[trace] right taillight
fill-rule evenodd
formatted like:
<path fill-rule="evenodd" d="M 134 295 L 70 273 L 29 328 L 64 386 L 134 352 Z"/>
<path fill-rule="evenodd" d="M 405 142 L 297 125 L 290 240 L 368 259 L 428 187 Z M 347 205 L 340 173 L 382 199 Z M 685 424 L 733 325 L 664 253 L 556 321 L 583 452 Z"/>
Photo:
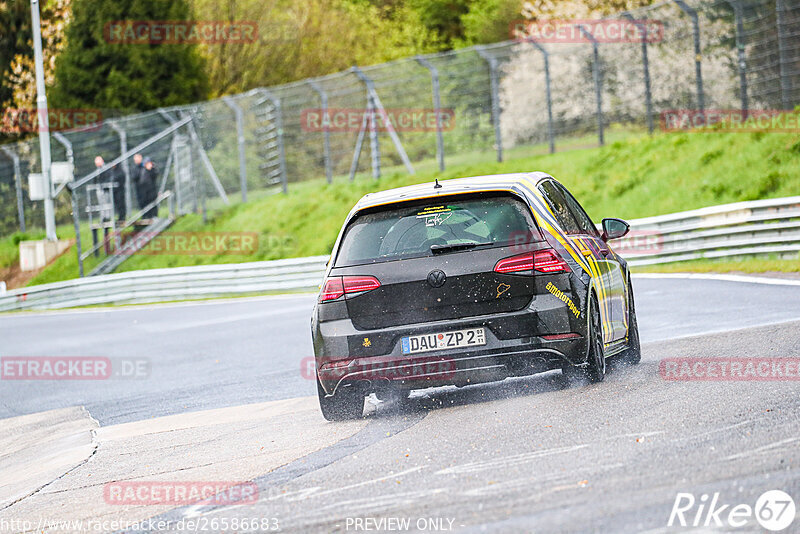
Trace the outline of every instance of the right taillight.
<path fill-rule="evenodd" d="M 495 265 L 494 271 L 502 274 L 535 271 L 545 273 L 569 272 L 569 267 L 559 255 L 552 249 L 545 249 L 537 251 L 526 253 L 502 259 Z"/>
<path fill-rule="evenodd" d="M 554 249 L 546 249 L 534 252 L 534 270 L 545 273 L 569 272 L 569 267 L 563 259 L 558 254 Z"/>

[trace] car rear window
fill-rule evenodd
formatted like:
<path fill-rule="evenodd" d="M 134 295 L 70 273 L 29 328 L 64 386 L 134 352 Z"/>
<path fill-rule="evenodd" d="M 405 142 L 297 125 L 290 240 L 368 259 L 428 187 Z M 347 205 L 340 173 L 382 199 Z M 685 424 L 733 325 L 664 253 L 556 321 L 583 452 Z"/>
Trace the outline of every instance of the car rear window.
<path fill-rule="evenodd" d="M 335 263 L 338 267 L 434 255 L 431 246 L 441 246 L 476 243 L 487 248 L 522 244 L 542 240 L 541 235 L 526 204 L 512 196 L 504 195 L 478 198 L 440 198 L 425 204 L 405 204 L 359 215 L 347 226 Z"/>

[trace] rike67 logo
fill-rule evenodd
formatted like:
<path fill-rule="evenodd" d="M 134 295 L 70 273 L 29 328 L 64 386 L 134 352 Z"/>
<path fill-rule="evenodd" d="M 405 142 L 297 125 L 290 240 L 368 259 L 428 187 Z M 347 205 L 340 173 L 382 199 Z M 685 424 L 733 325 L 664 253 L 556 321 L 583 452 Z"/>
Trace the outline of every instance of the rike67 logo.
<path fill-rule="evenodd" d="M 744 503 L 733 504 L 722 501 L 718 492 L 712 495 L 702 494 L 698 500 L 692 493 L 678 493 L 668 520 L 668 527 L 678 526 L 693 528 L 720 528 L 727 531 L 744 527 L 754 527 L 754 520 L 763 528 L 769 531 L 778 532 L 787 529 L 795 520 L 796 508 L 792 497 L 785 492 L 778 490 L 770 490 L 762 494 L 756 501 L 754 507 Z"/>

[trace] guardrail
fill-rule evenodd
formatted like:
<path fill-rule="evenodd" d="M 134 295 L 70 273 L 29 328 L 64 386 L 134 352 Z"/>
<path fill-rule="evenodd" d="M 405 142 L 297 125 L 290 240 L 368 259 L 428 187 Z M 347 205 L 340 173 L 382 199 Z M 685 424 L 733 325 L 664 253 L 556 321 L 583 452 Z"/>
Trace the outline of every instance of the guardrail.
<path fill-rule="evenodd" d="M 246 263 L 147 270 L 97 276 L 11 290 L 0 296 L 0 311 L 8 311 L 32 309 L 55 309 L 90 305 L 142 303 L 207 298 L 225 296 L 297 290 L 316 290 L 323 276 L 328 256 Z"/>
<path fill-rule="evenodd" d="M 121 304 L 209 298 L 214 297 L 297 290 L 316 290 L 323 277 L 328 256 L 248 263 L 147 270 L 98 276 L 12 290 L 0 295 L 0 311 L 35 309 L 52 309 L 101 304 Z M 630 221 L 632 229 L 630 236 L 614 242 L 613 248 L 626 257 L 632 266 L 665 263 L 691 259 L 770 254 L 797 258 L 800 251 L 800 196 L 786 198 L 743 202 Z"/>
<path fill-rule="evenodd" d="M 630 235 L 614 243 L 613 248 L 629 260 L 632 266 L 660 264 L 694 259 L 773 254 L 782 257 L 797 258 L 800 251 L 800 196 L 784 198 L 750 201 L 704 208 L 696 210 L 640 219 L 630 221 L 632 229 Z"/>

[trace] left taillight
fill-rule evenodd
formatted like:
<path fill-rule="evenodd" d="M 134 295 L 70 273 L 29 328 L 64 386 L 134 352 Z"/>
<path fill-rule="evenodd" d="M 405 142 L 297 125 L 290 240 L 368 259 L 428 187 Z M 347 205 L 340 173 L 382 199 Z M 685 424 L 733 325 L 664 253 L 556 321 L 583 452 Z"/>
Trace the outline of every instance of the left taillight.
<path fill-rule="evenodd" d="M 342 277 L 330 277 L 325 280 L 319 298 L 319 302 L 325 302 L 338 299 L 344 295 L 344 293 Z"/>
<path fill-rule="evenodd" d="M 346 294 L 361 293 L 379 288 L 381 285 L 378 279 L 372 276 L 335 276 L 327 278 L 320 294 L 319 302 L 327 302 L 339 299 Z"/>

